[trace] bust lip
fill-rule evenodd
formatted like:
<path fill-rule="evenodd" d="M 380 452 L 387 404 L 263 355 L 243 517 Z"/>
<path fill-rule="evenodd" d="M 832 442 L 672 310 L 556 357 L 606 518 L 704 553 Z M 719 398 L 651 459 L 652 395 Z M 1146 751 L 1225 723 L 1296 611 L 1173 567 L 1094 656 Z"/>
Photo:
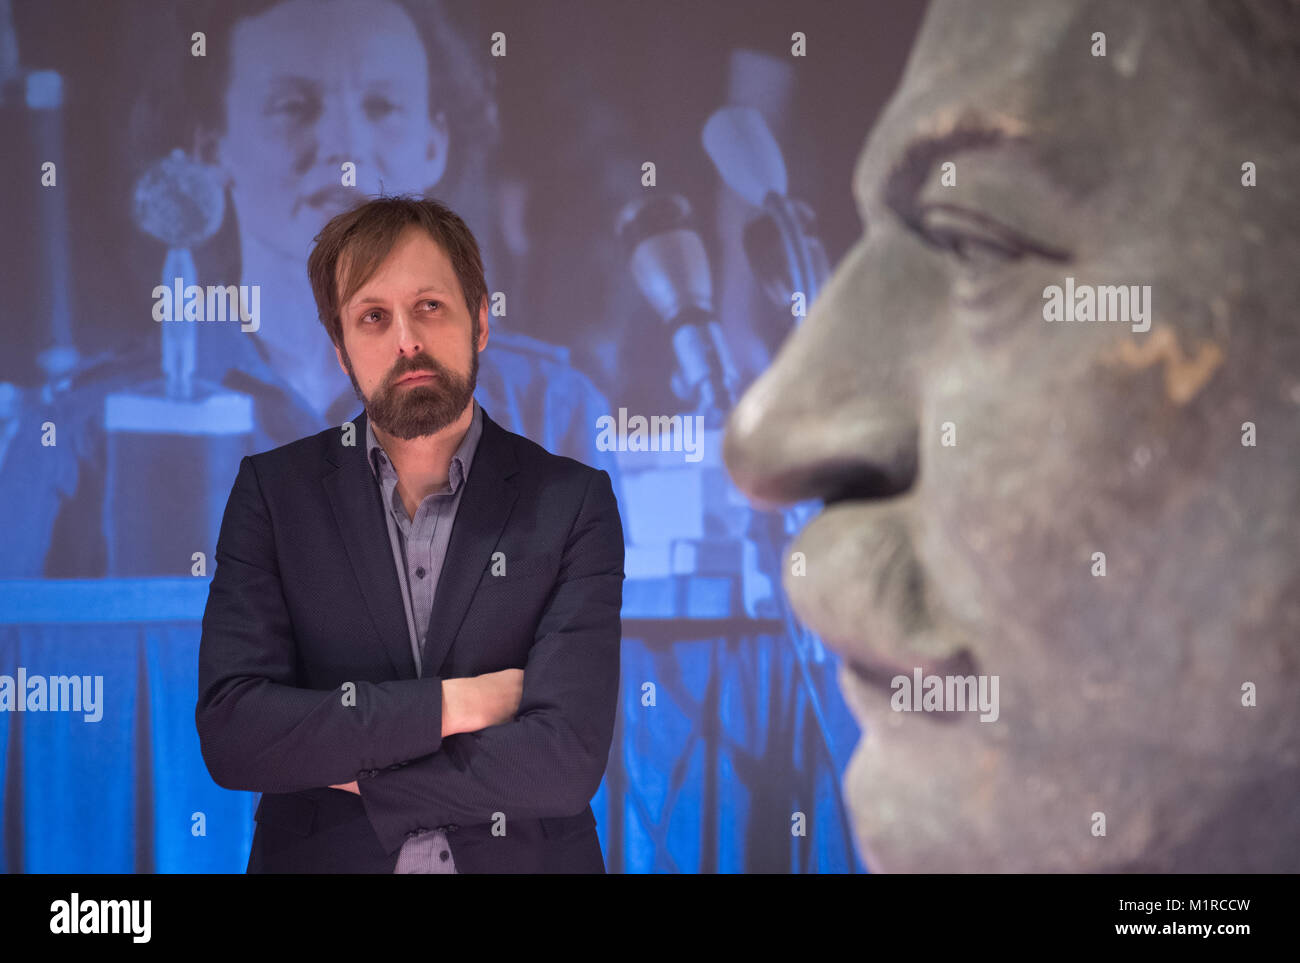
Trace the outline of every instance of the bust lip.
<path fill-rule="evenodd" d="M 803 576 L 784 576 L 783 584 L 792 605 L 802 621 L 851 666 L 858 681 L 887 692 L 896 675 L 910 676 L 917 667 L 926 675 L 978 675 L 978 647 L 946 609 L 916 550 L 903 505 L 897 502 L 841 501 L 829 506 L 809 521 L 790 547 L 815 562 Z"/>
<path fill-rule="evenodd" d="M 427 378 L 433 378 L 437 376 L 433 371 L 426 370 L 411 372 L 399 379 L 397 383 L 399 384 L 414 380 L 421 380 Z"/>
<path fill-rule="evenodd" d="M 858 656 L 844 658 L 845 664 L 854 677 L 867 685 L 888 693 L 893 693 L 892 680 L 900 675 L 911 678 L 915 670 L 919 669 L 923 677 L 936 676 L 940 677 L 978 675 L 978 665 L 968 649 L 961 649 L 948 657 L 917 659 L 911 666 L 896 662 L 889 662 L 864 659 Z"/>

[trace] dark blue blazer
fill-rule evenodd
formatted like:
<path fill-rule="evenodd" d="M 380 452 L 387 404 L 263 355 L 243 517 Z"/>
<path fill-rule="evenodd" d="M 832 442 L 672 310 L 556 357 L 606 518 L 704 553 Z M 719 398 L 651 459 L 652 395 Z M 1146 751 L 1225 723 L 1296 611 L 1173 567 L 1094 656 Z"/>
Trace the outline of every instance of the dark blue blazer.
<path fill-rule="evenodd" d="M 424 677 L 417 676 L 378 484 L 366 461 L 364 415 L 357 417 L 350 445 L 339 427 L 242 460 L 225 512 L 202 629 L 196 721 L 203 757 L 215 783 L 229 789 L 262 792 L 248 872 L 392 872 L 405 840 L 425 829 L 444 829 L 459 872 L 605 872 L 590 801 L 602 780 L 612 740 L 618 691 L 624 549 L 623 529 L 609 476 L 500 427 L 484 411 L 481 435 L 452 530 L 423 651 Z M 513 668 L 524 669 L 523 697 L 514 722 L 442 738 L 442 680 Z M 327 788 L 356 780 L 361 794 Z M 493 560 L 504 560 L 505 574 L 494 574 Z"/>

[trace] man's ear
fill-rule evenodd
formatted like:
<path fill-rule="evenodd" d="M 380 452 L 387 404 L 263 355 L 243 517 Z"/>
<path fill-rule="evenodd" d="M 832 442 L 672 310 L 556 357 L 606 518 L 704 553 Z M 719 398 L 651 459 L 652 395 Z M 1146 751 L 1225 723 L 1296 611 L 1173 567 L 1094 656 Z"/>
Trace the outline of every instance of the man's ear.
<path fill-rule="evenodd" d="M 485 293 L 480 307 L 479 318 L 479 336 L 477 349 L 480 353 L 487 344 L 489 335 L 489 323 L 488 298 Z"/>
<path fill-rule="evenodd" d="M 337 342 L 335 345 L 336 357 L 339 365 L 344 374 L 352 377 L 345 362 L 343 354 Z"/>
<path fill-rule="evenodd" d="M 194 129 L 192 150 L 195 158 L 213 169 L 218 181 L 224 189 L 228 189 L 233 182 L 233 178 L 225 161 L 222 138 L 217 132 L 206 127 L 199 126 Z"/>
<path fill-rule="evenodd" d="M 426 173 L 423 178 L 431 189 L 441 182 L 446 172 L 448 164 L 449 130 L 445 111 L 440 111 L 435 117 L 430 119 L 427 129 L 428 135 L 426 141 Z"/>

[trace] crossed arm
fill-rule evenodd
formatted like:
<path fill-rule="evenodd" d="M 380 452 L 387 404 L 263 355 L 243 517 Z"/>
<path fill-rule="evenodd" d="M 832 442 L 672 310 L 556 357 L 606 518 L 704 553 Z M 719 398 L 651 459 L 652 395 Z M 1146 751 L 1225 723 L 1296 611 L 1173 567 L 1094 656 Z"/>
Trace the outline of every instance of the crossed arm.
<path fill-rule="evenodd" d="M 503 724 L 514 718 L 518 711 L 522 693 L 523 671 L 518 669 L 508 669 L 467 678 L 442 679 L 442 738 L 459 733 L 476 731 L 491 725 Z M 328 787 L 359 794 L 358 783 L 354 781 Z"/>
<path fill-rule="evenodd" d="M 196 726 L 205 763 L 217 784 L 229 789 L 278 793 L 292 792 L 347 782 L 364 770 L 392 765 L 440 748 L 444 721 L 442 680 L 434 677 L 378 682 L 357 681 L 347 700 L 339 688 L 320 690 L 297 687 L 296 646 L 281 579 L 270 518 L 252 458 L 242 460 L 222 522 L 216 556 L 217 563 L 202 623 Z"/>
<path fill-rule="evenodd" d="M 525 667 L 517 719 L 475 731 L 444 732 L 444 679 L 432 678 L 356 684 L 355 705 L 344 705 L 338 689 L 311 690 L 294 687 L 294 642 L 278 569 L 269 517 L 251 460 L 243 460 L 223 523 L 200 651 L 200 698 L 195 715 L 203 754 L 214 780 L 227 788 L 283 793 L 333 785 L 357 792 L 386 852 L 398 850 L 409 832 L 445 825 L 490 821 L 498 811 L 513 819 L 571 815 L 581 810 L 600 785 L 612 736 L 618 687 L 624 548 L 622 527 L 608 474 L 596 471 L 589 478 L 582 505 L 567 536 L 559 576 L 539 622 Z"/>
<path fill-rule="evenodd" d="M 380 841 L 388 853 L 399 849 L 408 833 L 449 825 L 491 822 L 498 811 L 508 819 L 568 816 L 581 811 L 600 786 L 611 745 L 617 702 L 624 552 L 622 528 L 609 476 L 601 470 L 591 475 L 581 508 L 568 535 L 557 581 L 540 619 L 525 666 L 518 715 L 511 721 L 448 738 L 437 752 L 423 755 L 396 769 L 373 770 L 358 779 L 358 792 Z"/>

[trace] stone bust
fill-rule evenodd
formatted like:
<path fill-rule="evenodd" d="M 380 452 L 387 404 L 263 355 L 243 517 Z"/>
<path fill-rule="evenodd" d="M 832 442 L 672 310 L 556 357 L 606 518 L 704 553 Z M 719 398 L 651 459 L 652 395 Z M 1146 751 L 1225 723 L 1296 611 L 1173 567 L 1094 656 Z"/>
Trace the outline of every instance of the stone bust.
<path fill-rule="evenodd" d="M 825 507 L 788 546 L 783 583 L 799 616 L 844 658 L 839 682 L 864 731 L 844 781 L 861 853 L 874 872 L 1300 871 L 1300 270 L 1300 202 L 1300 5 L 1292 2 L 936 2 L 929 9 L 898 90 L 862 148 L 851 187 L 865 229 L 770 367 L 750 387 L 729 419 L 723 455 L 736 484 L 761 506 L 821 499 Z M 899 679 L 997 677 L 995 720 L 936 701 L 940 711 L 899 711 Z"/>

